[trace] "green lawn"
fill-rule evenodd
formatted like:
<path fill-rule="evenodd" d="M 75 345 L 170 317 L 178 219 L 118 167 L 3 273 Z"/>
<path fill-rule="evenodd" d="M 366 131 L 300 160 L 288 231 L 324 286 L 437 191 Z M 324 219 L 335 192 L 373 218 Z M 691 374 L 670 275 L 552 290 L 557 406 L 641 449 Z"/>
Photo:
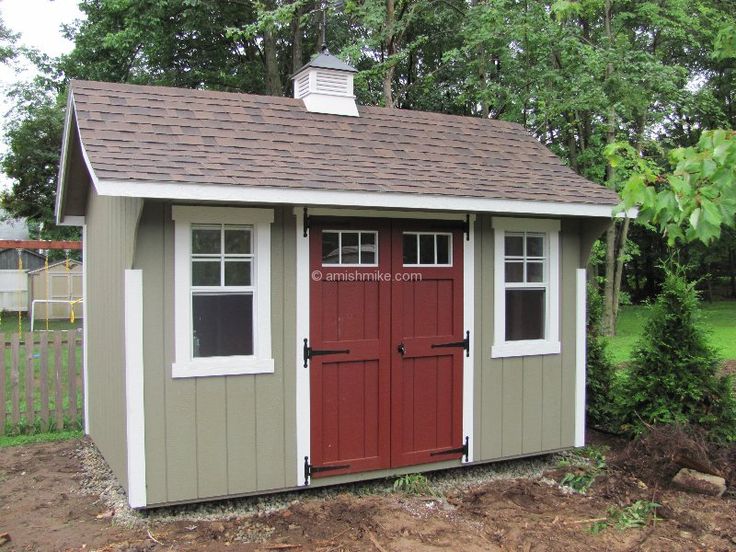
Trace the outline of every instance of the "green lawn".
<path fill-rule="evenodd" d="M 9 313 L 3 312 L 0 316 L 0 333 L 10 334 L 14 333 L 18 333 L 19 326 L 17 313 Z M 81 311 L 79 317 L 72 324 L 69 319 L 49 320 L 49 330 L 64 330 L 72 328 L 81 328 L 82 324 Z M 29 319 L 25 314 L 21 316 L 21 325 L 23 334 L 31 329 Z M 36 319 L 34 326 L 34 331 L 46 329 L 46 321 L 43 319 Z"/>
<path fill-rule="evenodd" d="M 0 448 L 7 447 L 24 445 L 34 443 L 39 443 L 59 441 L 70 439 L 81 438 L 84 432 L 80 430 L 74 430 L 72 431 L 50 432 L 27 435 L 5 436 L 0 436 Z"/>
<path fill-rule="evenodd" d="M 705 321 L 711 333 L 711 342 L 720 352 L 722 357 L 727 360 L 736 359 L 736 301 L 720 301 L 711 303 L 704 302 L 702 305 Z M 611 340 L 610 350 L 616 363 L 628 361 L 632 350 L 648 317 L 648 306 L 623 306 L 619 313 L 616 336 Z"/>

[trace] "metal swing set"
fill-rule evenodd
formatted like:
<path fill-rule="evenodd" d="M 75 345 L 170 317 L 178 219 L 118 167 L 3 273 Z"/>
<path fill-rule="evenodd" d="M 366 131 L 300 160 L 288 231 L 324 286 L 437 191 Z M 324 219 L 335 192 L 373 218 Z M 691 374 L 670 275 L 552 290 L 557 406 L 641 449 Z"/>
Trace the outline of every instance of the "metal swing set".
<path fill-rule="evenodd" d="M 49 331 L 49 307 L 53 304 L 69 304 L 69 319 L 72 324 L 76 319 L 75 306 L 83 302 L 83 298 L 72 300 L 54 299 L 50 298 L 51 289 L 49 267 L 49 250 L 63 250 L 65 254 L 65 266 L 68 278 L 71 271 L 70 254 L 72 250 L 82 250 L 82 242 L 78 241 L 43 240 L 0 240 L 0 249 L 15 249 L 18 254 L 18 271 L 22 274 L 24 270 L 22 256 L 22 250 L 27 249 L 45 251 L 44 269 L 45 273 L 46 299 L 38 299 L 34 298 L 31 302 L 30 321 L 30 331 L 34 332 L 35 314 L 36 304 L 45 304 L 45 330 Z M 17 313 L 18 321 L 18 333 L 22 335 L 23 327 L 22 313 L 20 308 Z M 19 290 L 19 296 L 23 291 Z M 21 297 L 19 303 L 23 302 Z"/>

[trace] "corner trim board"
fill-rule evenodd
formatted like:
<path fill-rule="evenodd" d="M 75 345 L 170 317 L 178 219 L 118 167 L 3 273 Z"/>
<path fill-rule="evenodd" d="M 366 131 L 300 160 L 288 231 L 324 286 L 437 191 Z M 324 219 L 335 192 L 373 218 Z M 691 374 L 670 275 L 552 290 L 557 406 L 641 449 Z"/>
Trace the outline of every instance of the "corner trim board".
<path fill-rule="evenodd" d="M 585 432 L 586 414 L 585 410 L 586 400 L 586 322 L 587 318 L 586 305 L 586 269 L 576 269 L 576 353 L 575 404 L 575 447 L 585 447 Z"/>
<path fill-rule="evenodd" d="M 128 480 L 128 503 L 133 508 L 144 508 L 147 504 L 146 487 L 144 378 L 143 341 L 143 315 L 142 270 L 127 269 L 124 276 L 125 286 L 125 358 L 127 468 Z"/>
<path fill-rule="evenodd" d="M 89 383 L 88 372 L 89 368 L 88 361 L 88 301 L 82 301 L 83 340 L 82 355 L 83 371 L 82 375 L 84 387 L 83 405 L 84 411 L 84 431 L 85 435 L 89 435 L 90 431 L 89 410 Z M 84 298 L 88 297 L 87 287 L 88 281 L 88 260 L 87 227 L 86 223 L 82 228 L 82 295 Z"/>

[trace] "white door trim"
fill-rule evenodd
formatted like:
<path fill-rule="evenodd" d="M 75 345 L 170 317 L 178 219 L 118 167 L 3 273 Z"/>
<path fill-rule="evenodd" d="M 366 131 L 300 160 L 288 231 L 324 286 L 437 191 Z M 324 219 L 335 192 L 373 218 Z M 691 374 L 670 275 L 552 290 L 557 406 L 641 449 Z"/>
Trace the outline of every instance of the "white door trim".
<path fill-rule="evenodd" d="M 470 331 L 470 343 L 469 354 L 463 358 L 463 437 L 469 437 L 469 448 L 466 462 L 473 462 L 474 434 L 474 376 L 475 344 L 478 338 L 474 325 L 475 281 L 474 257 L 475 249 L 475 237 L 474 226 L 477 215 L 470 215 L 468 237 L 463 236 L 464 244 L 463 279 L 463 311 L 464 329 Z"/>
<path fill-rule="evenodd" d="M 302 487 L 305 483 L 304 478 L 304 458 L 310 456 L 311 439 L 310 398 L 310 374 L 309 369 L 303 367 L 303 338 L 309 338 L 310 291 L 309 256 L 309 235 L 304 236 L 303 223 L 304 214 L 302 208 L 295 208 L 296 224 L 296 340 L 294 365 L 296 372 L 296 432 L 297 440 L 296 449 L 297 453 L 296 464 L 297 485 Z"/>

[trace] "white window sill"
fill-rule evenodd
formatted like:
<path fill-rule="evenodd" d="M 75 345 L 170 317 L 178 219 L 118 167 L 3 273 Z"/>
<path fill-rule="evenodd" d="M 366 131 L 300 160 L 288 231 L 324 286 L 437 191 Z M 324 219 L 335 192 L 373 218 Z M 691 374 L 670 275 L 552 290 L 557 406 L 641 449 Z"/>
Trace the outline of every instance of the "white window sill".
<path fill-rule="evenodd" d="M 499 358 L 558 354 L 561 352 L 561 346 L 559 341 L 531 340 L 517 341 L 507 342 L 491 347 L 491 358 Z"/>
<path fill-rule="evenodd" d="M 187 362 L 173 363 L 172 368 L 172 378 L 200 377 L 274 373 L 274 359 L 256 359 L 250 356 L 236 356 L 234 357 L 214 357 L 193 359 Z"/>

